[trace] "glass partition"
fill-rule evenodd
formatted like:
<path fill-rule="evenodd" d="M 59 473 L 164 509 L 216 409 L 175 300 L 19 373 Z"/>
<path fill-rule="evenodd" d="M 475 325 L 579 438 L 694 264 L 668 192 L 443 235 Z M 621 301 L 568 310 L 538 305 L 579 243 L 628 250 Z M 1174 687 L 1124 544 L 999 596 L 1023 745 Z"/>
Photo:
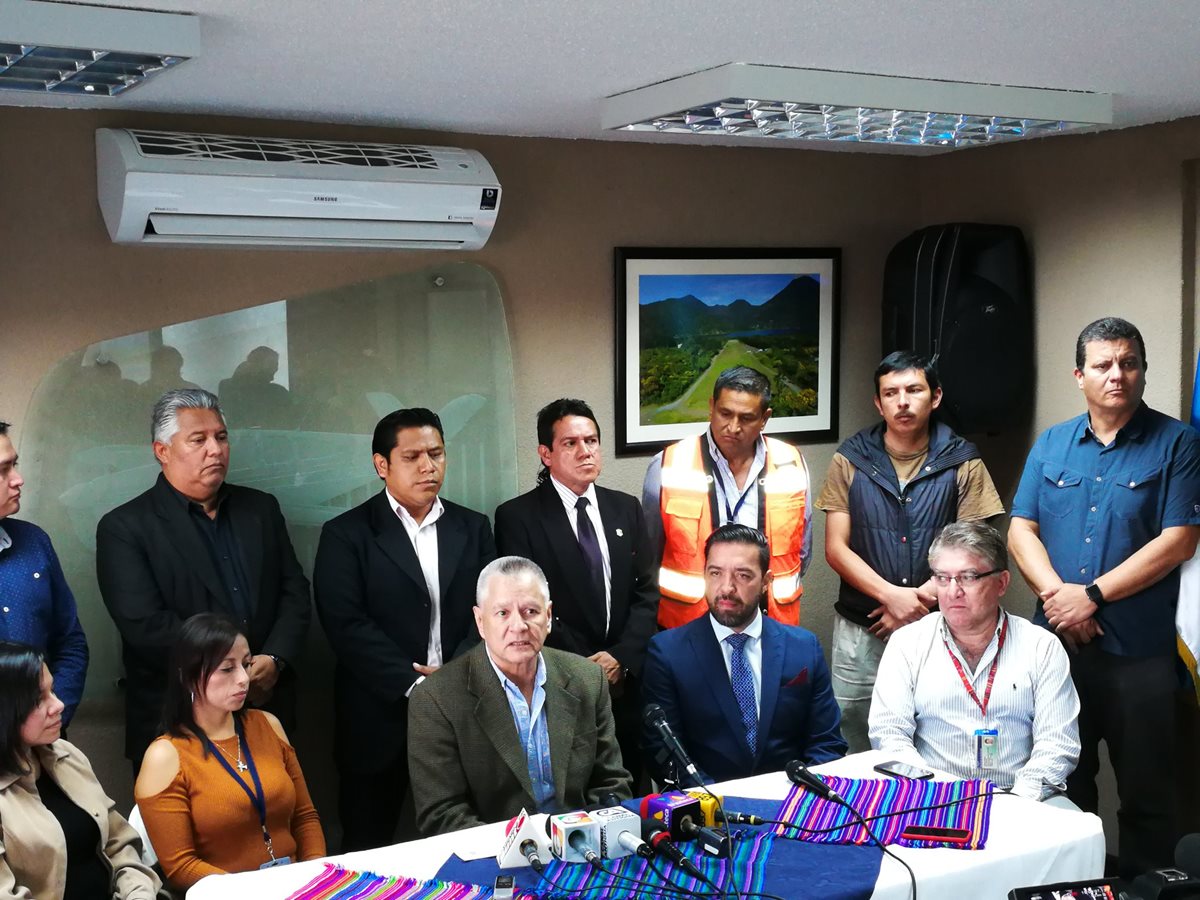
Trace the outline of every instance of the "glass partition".
<path fill-rule="evenodd" d="M 21 517 L 39 524 L 51 535 L 76 598 L 91 650 L 87 697 L 115 696 L 119 674 L 119 639 L 95 586 L 95 529 L 101 515 L 152 486 L 159 470 L 150 447 L 151 406 L 164 389 L 197 385 L 219 394 L 230 427 L 231 461 L 228 481 L 273 493 L 278 498 L 300 560 L 309 576 L 322 523 L 382 490 L 371 461 L 371 433 L 381 415 L 405 406 L 426 406 L 441 414 L 449 462 L 442 496 L 492 516 L 495 506 L 516 493 L 512 360 L 500 289 L 492 274 L 478 265 L 460 263 L 384 278 L 96 343 L 63 359 L 42 379 L 17 439 L 27 485 Z M 311 659 L 313 675 L 328 666 L 328 659 Z M 313 637 L 323 645 L 314 617 Z"/>

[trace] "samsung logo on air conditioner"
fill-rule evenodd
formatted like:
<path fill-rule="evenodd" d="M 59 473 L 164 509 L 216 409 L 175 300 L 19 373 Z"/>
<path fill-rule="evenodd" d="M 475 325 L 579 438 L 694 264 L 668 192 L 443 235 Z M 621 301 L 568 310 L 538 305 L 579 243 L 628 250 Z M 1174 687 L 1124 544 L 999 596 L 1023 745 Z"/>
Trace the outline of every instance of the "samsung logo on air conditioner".
<path fill-rule="evenodd" d="M 313 200 L 317 202 L 338 202 L 338 197 L 334 196 L 323 196 L 319 195 L 313 197 Z"/>

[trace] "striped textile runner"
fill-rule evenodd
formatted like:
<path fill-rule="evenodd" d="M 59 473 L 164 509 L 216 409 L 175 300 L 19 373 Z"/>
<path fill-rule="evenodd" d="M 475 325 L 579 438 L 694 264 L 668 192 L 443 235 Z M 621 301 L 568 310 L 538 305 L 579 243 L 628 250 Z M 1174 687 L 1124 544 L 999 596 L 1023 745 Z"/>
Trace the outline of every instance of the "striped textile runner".
<path fill-rule="evenodd" d="M 406 878 L 385 877 L 368 872 L 357 872 L 326 862 L 324 871 L 299 890 L 289 896 L 286 900 L 476 900 L 491 897 L 493 888 L 438 881 L 422 881 Z M 513 894 L 518 897 L 531 895 Z"/>
<path fill-rule="evenodd" d="M 822 779 L 865 819 L 883 843 L 914 847 L 953 847 L 961 849 L 983 849 L 988 835 L 991 801 L 995 785 L 987 781 L 932 781 L 908 779 L 853 779 L 824 775 Z M 774 826 L 773 833 L 789 838 L 821 843 L 866 844 L 873 842 L 865 830 L 843 806 L 824 799 L 798 785 L 792 787 L 774 818 L 791 824 Z M 970 842 L 960 844 L 934 840 L 901 839 L 900 834 L 909 825 L 964 828 L 971 832 Z M 953 804 L 937 809 L 902 812 L 945 803 Z M 887 818 L 871 819 L 881 814 L 891 814 Z"/>
<path fill-rule="evenodd" d="M 590 900 L 612 900 L 660 896 L 662 888 L 671 888 L 690 893 L 712 893 L 711 888 L 668 861 L 646 860 L 634 855 L 617 861 L 605 861 L 606 874 L 588 865 L 553 861 L 546 866 L 545 875 L 539 885 L 541 898 L 586 898 Z M 767 831 L 742 829 L 731 832 L 732 853 L 728 859 L 718 859 L 697 853 L 688 855 L 704 874 L 727 892 L 750 893 L 762 892 L 767 859 L 775 836 Z"/>

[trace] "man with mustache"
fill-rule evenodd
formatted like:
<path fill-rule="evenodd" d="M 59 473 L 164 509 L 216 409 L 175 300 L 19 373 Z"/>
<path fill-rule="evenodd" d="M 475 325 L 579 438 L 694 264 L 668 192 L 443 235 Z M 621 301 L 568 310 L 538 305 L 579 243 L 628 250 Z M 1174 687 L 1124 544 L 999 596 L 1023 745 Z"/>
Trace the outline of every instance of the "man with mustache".
<path fill-rule="evenodd" d="M 1173 863 L 1176 840 L 1185 829 L 1176 817 L 1194 810 L 1189 774 L 1195 763 L 1195 744 L 1176 750 L 1176 742 L 1197 727 L 1196 699 L 1192 691 L 1181 691 L 1182 667 L 1177 654 L 1175 622 L 1181 564 L 1194 556 L 1200 534 L 1200 435 L 1183 423 L 1148 407 L 1143 401 L 1147 367 L 1145 344 L 1137 328 L 1121 318 L 1102 318 L 1087 325 L 1077 338 L 1074 377 L 1086 403 L 1086 413 L 1043 431 L 1029 454 L 1013 504 L 1008 548 L 1039 602 L 1033 621 L 1056 631 L 1070 650 L 1071 673 L 1080 698 L 1080 761 L 1067 781 L 1068 797 L 1086 811 L 1097 812 L 1098 743 L 1104 739 L 1116 777 L 1120 802 L 1118 874 L 1125 877 Z"/>
<path fill-rule="evenodd" d="M 409 408 L 388 413 L 376 426 L 372 442 L 374 468 L 385 488 L 366 502 L 325 523 L 314 564 L 314 588 L 317 612 L 337 659 L 335 675 L 335 755 L 339 771 L 339 814 L 343 830 L 342 852 L 392 844 L 409 779 L 406 749 L 409 696 L 415 686 L 453 657 L 472 629 L 476 581 L 483 567 L 496 556 L 488 517 L 439 497 L 447 464 L 442 423 L 429 408 Z"/>
<path fill-rule="evenodd" d="M 162 470 L 154 487 L 103 516 L 97 527 L 97 575 L 103 599 L 121 635 L 126 684 L 126 754 L 137 774 L 145 749 L 158 733 L 169 650 L 183 621 L 199 612 L 217 612 L 229 616 L 247 638 L 252 652 L 250 703 L 277 714 L 289 732 L 295 729 L 295 672 L 310 622 L 309 586 L 292 546 L 277 499 L 263 492 L 226 483 L 230 455 L 229 436 L 217 396 L 201 388 L 165 391 L 152 409 L 152 448 Z"/>
<path fill-rule="evenodd" d="M 840 716 L 819 642 L 807 629 L 778 622 L 762 614 L 761 605 L 771 579 L 769 543 L 761 532 L 737 523 L 723 525 L 711 534 L 704 545 L 704 585 L 708 614 L 683 626 L 658 633 L 650 642 L 644 669 L 644 700 L 658 706 L 707 783 L 781 770 L 794 758 L 813 765 L 841 757 L 847 750 L 839 729 Z M 671 764 L 657 732 L 647 726 L 642 740 L 648 761 L 658 781 L 674 780 Z"/>
<path fill-rule="evenodd" d="M 933 418 L 943 396 L 932 362 L 910 351 L 897 351 L 884 358 L 875 371 L 875 406 L 883 420 L 843 441 L 832 459 L 817 506 L 826 512 L 826 559 L 841 578 L 832 640 L 831 669 L 834 689 L 842 714 L 842 729 L 852 753 L 870 749 L 867 718 L 884 643 L 894 631 L 925 616 L 937 600 L 926 556 L 933 538 L 948 522 L 979 521 L 1003 514 L 1004 508 L 976 446 Z"/>

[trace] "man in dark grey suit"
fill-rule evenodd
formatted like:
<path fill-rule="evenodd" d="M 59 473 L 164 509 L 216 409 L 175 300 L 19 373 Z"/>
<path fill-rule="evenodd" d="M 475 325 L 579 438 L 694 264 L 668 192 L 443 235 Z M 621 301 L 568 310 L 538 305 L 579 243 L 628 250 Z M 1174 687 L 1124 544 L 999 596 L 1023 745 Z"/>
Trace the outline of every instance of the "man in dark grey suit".
<path fill-rule="evenodd" d="M 500 558 L 485 568 L 479 577 L 474 618 L 484 643 L 450 663 L 413 691 L 409 706 L 409 753 L 418 828 L 425 835 L 442 833 L 513 816 L 522 809 L 552 813 L 599 803 L 609 792 L 628 799 L 632 781 L 620 763 L 606 679 L 600 667 L 573 654 L 542 647 L 551 626 L 551 608 L 545 576 L 531 560 L 512 556 Z"/>
<path fill-rule="evenodd" d="M 337 659 L 335 678 L 335 754 L 340 774 L 339 812 L 343 830 L 343 852 L 392 844 L 409 776 L 405 747 L 409 696 L 414 687 L 450 659 L 471 631 L 471 613 L 477 576 L 496 553 L 487 517 L 438 497 L 447 464 L 442 426 L 436 414 L 422 407 L 391 412 L 377 423 L 372 443 L 374 467 L 386 486 L 379 494 L 324 525 L 313 570 L 317 611 Z"/>
<path fill-rule="evenodd" d="M 103 516 L 97 527 L 97 572 L 102 598 L 121 634 L 126 680 L 126 753 L 137 773 L 145 749 L 158 733 L 169 652 L 181 622 L 198 612 L 219 612 L 231 617 L 248 640 L 253 655 L 249 703 L 272 710 L 292 732 L 295 726 L 294 666 L 301 655 L 311 615 L 308 584 L 294 552 L 278 502 L 269 494 L 225 482 L 230 456 L 228 434 L 216 395 L 199 388 L 166 391 L 153 407 L 153 453 L 163 469 L 154 487 Z"/>
<path fill-rule="evenodd" d="M 558 399 L 545 406 L 537 416 L 538 453 L 543 465 L 536 488 L 501 505 L 496 512 L 496 540 L 499 554 L 525 556 L 538 564 L 548 579 L 554 612 L 554 628 L 546 640 L 548 646 L 584 656 L 604 669 L 611 691 L 614 717 L 624 765 L 637 779 L 642 768 L 640 749 L 640 675 L 647 644 L 656 630 L 658 595 L 655 573 L 658 561 L 650 547 L 647 527 L 638 498 L 594 484 L 603 468 L 599 427 L 591 408 L 581 400 Z"/>

